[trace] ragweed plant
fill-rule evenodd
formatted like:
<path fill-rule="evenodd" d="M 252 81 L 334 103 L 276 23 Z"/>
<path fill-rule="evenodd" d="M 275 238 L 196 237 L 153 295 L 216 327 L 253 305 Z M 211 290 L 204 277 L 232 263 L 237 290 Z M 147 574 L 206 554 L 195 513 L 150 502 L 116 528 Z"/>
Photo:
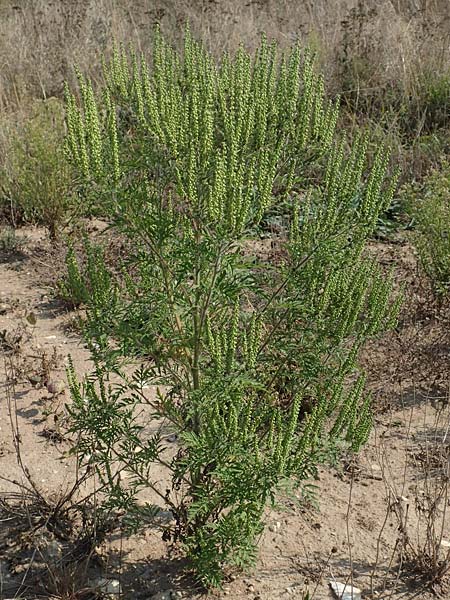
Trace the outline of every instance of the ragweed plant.
<path fill-rule="evenodd" d="M 316 472 L 316 467 L 343 446 L 357 450 L 366 440 L 371 426 L 370 399 L 364 391 L 364 375 L 357 366 L 358 353 L 367 338 L 394 324 L 399 300 L 390 301 L 392 278 L 383 276 L 375 263 L 363 257 L 364 244 L 392 199 L 395 182 L 386 178 L 388 156 L 381 148 L 370 169 L 366 162 L 366 139 L 358 139 L 349 153 L 335 133 L 339 102 L 325 99 L 322 76 L 316 74 L 311 56 L 296 47 L 286 56 L 263 40 L 253 59 L 242 47 L 234 57 L 225 55 L 219 66 L 187 32 L 182 54 L 176 52 L 156 33 L 151 64 L 118 48 L 104 68 L 106 84 L 96 98 L 90 83 L 79 73 L 80 101 L 67 89 L 67 151 L 115 229 L 132 242 L 133 250 L 122 267 L 113 322 L 106 327 L 97 309 L 85 329 L 97 369 L 81 383 L 70 367 L 73 429 L 78 432 L 78 453 L 97 469 L 108 493 L 107 507 L 124 509 L 136 524 L 159 516 L 153 501 L 170 508 L 175 522 L 164 526 L 166 538 L 181 542 L 199 579 L 207 585 L 219 585 L 228 567 L 246 568 L 254 561 L 266 504 L 273 501 L 278 487 L 289 478 L 300 484 Z M 263 243 L 252 235 L 266 213 L 281 201 L 290 209 L 288 232 Z M 153 469 L 154 465 L 168 474 L 163 483 L 157 482 Z M 148 504 L 136 499 L 146 489 Z"/>

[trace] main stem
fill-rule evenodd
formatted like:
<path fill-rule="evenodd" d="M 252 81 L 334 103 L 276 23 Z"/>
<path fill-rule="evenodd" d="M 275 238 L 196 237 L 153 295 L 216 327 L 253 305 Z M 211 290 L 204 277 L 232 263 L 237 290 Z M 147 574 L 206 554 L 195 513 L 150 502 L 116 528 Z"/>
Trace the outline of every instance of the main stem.
<path fill-rule="evenodd" d="M 199 365 L 201 346 L 202 325 L 201 321 L 200 304 L 201 294 L 200 289 L 201 279 L 200 266 L 199 247 L 201 239 L 200 231 L 198 225 L 195 226 L 196 260 L 194 274 L 195 298 L 195 303 L 193 309 L 193 345 L 192 368 L 192 374 L 193 390 L 197 391 L 200 387 L 200 380 Z M 200 424 L 197 410 L 195 410 L 193 426 L 195 433 L 199 433 Z"/>

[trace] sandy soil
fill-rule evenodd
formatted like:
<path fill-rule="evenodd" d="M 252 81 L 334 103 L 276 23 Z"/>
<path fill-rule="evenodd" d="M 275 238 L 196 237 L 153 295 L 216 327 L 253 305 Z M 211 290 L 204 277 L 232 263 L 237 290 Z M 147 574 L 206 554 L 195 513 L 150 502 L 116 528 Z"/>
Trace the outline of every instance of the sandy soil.
<path fill-rule="evenodd" d="M 402 532 L 396 515 L 406 515 L 407 531 L 412 548 L 423 542 L 426 501 L 437 481 L 443 465 L 437 461 L 433 477 L 423 471 L 436 449 L 450 449 L 448 429 L 450 409 L 442 400 L 442 384 L 448 380 L 448 344 L 431 360 L 440 370 L 430 386 L 426 385 L 430 371 L 423 358 L 436 338 L 442 343 L 442 322 L 434 316 L 414 321 L 405 319 L 396 333 L 370 344 L 364 357 L 377 411 L 371 439 L 357 459 L 342 462 L 336 469 L 321 469 L 319 479 L 313 482 L 319 509 L 294 497 L 280 497 L 278 507 L 267 511 L 267 528 L 261 540 L 259 561 L 249 576 L 230 580 L 213 598 L 272 600 L 280 598 L 317 599 L 333 598 L 328 581 L 349 582 L 353 572 L 353 585 L 363 590 L 363 598 L 419 598 L 426 600 L 435 596 L 427 589 L 415 563 L 399 562 Z M 51 249 L 42 230 L 24 231 L 28 238 L 22 253 L 0 257 L 0 341 L 3 357 L 0 381 L 0 491 L 9 501 L 19 490 L 12 480 L 26 481 L 17 460 L 11 426 L 18 427 L 22 460 L 43 497 L 49 498 L 68 489 L 76 476 L 76 463 L 66 455 L 70 445 L 63 433 L 65 406 L 70 400 L 65 382 L 65 366 L 69 353 L 79 373 L 89 370 L 89 355 L 71 325 L 74 317 L 54 298 L 52 283 L 62 264 L 62 254 Z M 172 553 L 157 530 L 126 538 L 116 529 L 98 546 L 88 572 L 74 578 L 87 592 L 65 598 L 94 598 L 92 586 L 117 582 L 123 599 L 202 598 L 182 570 L 183 561 Z M 33 542 L 23 516 L 18 540 L 17 521 L 9 515 L 2 519 L 0 530 L 0 598 L 34 598 L 42 590 L 33 578 Z M 421 295 L 414 289 L 415 264 L 406 244 L 376 246 L 375 250 L 387 267 L 395 256 L 402 256 L 402 279 L 417 298 Z M 443 515 L 449 500 L 445 497 L 437 508 L 444 541 L 450 539 L 450 518 Z M 46 546 L 55 545 L 54 538 L 47 537 L 46 528 L 29 518 Z M 450 592 L 444 585 L 435 589 L 444 598 L 450 598 Z M 411 368 L 413 359 L 422 363 L 420 373 Z M 411 346 L 417 338 L 420 348 Z M 11 364 L 15 383 L 11 385 Z M 79 494 L 87 493 L 88 488 L 81 488 Z"/>

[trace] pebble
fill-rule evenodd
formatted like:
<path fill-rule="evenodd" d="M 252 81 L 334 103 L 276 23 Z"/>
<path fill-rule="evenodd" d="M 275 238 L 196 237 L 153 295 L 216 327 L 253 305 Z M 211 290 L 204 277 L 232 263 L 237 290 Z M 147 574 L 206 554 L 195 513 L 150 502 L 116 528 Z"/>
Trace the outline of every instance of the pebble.
<path fill-rule="evenodd" d="M 151 596 L 151 600 L 173 600 L 176 598 L 182 598 L 183 596 L 182 592 L 173 590 L 167 590 L 156 593 L 155 595 Z"/>
<path fill-rule="evenodd" d="M 99 577 L 101 578 L 96 579 L 92 582 L 94 587 L 99 588 L 103 594 L 108 594 L 118 594 L 117 595 L 121 593 L 121 588 L 120 583 L 118 580 Z"/>
<path fill-rule="evenodd" d="M 361 600 L 361 590 L 355 587 L 348 584 L 344 584 L 336 581 L 330 581 L 329 584 L 333 591 L 335 596 L 340 600 Z"/>
<path fill-rule="evenodd" d="M 53 395 L 58 395 L 62 393 L 64 391 L 65 387 L 65 383 L 61 380 L 51 380 L 47 383 L 46 387 L 48 392 Z"/>
<path fill-rule="evenodd" d="M 281 523 L 280 521 L 276 521 L 276 522 L 269 526 L 269 530 L 272 532 L 277 532 L 279 531 L 281 527 Z"/>
<path fill-rule="evenodd" d="M 168 524 L 174 520 L 174 516 L 171 510 L 161 510 L 157 512 L 156 518 L 159 522 L 164 524 Z"/>

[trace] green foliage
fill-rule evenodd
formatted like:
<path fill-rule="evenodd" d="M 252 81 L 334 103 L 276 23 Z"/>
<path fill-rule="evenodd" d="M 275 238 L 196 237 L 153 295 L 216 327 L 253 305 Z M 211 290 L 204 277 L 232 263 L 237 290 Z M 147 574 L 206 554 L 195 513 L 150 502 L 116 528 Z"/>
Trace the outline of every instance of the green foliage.
<path fill-rule="evenodd" d="M 450 71 L 448 68 L 442 72 L 423 70 L 418 73 L 415 83 L 415 89 L 409 102 L 409 111 L 404 111 L 405 126 L 409 126 L 413 129 L 428 132 L 433 132 L 440 129 L 448 129 L 450 122 Z"/>
<path fill-rule="evenodd" d="M 410 186 L 404 190 L 404 194 L 409 207 L 409 211 L 415 222 L 415 230 L 413 238 L 423 269 L 431 280 L 436 294 L 440 297 L 447 295 L 450 290 L 450 163 L 444 163 L 441 168 L 433 171 L 420 185 Z"/>
<path fill-rule="evenodd" d="M 24 239 L 18 237 L 14 228 L 8 226 L 0 228 L 0 251 L 7 253 L 12 253 L 20 251 L 24 243 Z"/>
<path fill-rule="evenodd" d="M 117 290 L 110 273 L 105 264 L 102 248 L 90 242 L 86 234 L 83 239 L 83 249 L 84 261 L 79 260 L 73 246 L 69 245 L 65 260 L 67 273 L 58 284 L 58 295 L 73 307 L 78 307 L 82 305 L 90 306 L 94 313 L 91 317 L 95 318 L 97 312 L 104 313 L 109 310 L 113 313 L 116 300 Z"/>
<path fill-rule="evenodd" d="M 366 158 L 367 139 L 359 137 L 348 154 L 335 133 L 338 103 L 325 100 L 322 78 L 315 72 L 312 58 L 295 47 L 286 57 L 263 39 L 254 59 L 242 49 L 218 65 L 186 32 L 184 51 L 180 56 L 156 32 L 151 66 L 118 48 L 105 66 L 105 86 L 96 99 L 90 84 L 79 74 L 81 102 L 67 89 L 67 150 L 116 231 L 131 242 L 132 251 L 122 266 L 112 319 L 110 305 L 95 306 L 91 290 L 86 334 L 96 365 L 95 372 L 80 383 L 70 367 L 73 430 L 79 433 L 77 452 L 97 470 L 108 492 L 108 505 L 140 514 L 136 496 L 142 490 L 170 508 L 176 521 L 166 527 L 165 536 L 181 542 L 200 580 L 207 585 L 220 585 L 226 567 L 247 568 L 254 560 L 267 502 L 274 502 L 276 491 L 288 479 L 299 485 L 315 473 L 318 464 L 334 456 L 342 446 L 356 451 L 366 440 L 371 427 L 370 400 L 364 392 L 364 375 L 357 366 L 358 353 L 365 340 L 395 323 L 399 301 L 390 302 L 391 278 L 383 276 L 376 264 L 361 257 L 366 242 L 392 198 L 395 182 L 386 179 L 388 157 L 381 147 L 369 169 Z M 253 232 L 280 202 L 287 208 L 287 232 L 262 244 Z M 154 466 L 166 473 L 164 480 L 154 475 Z M 122 368 L 128 356 L 135 370 Z M 176 443 L 168 441 L 167 432 L 177 437 Z"/>
<path fill-rule="evenodd" d="M 70 304 L 74 307 L 77 307 L 88 302 L 89 298 L 89 292 L 85 278 L 81 272 L 80 266 L 73 246 L 69 246 L 65 261 L 67 273 L 58 284 L 58 294 L 64 301 Z"/>
<path fill-rule="evenodd" d="M 6 124 L 8 136 L 4 149 L 4 158 L 0 167 L 0 184 L 2 211 L 14 225 L 24 222 L 45 225 L 53 238 L 57 237 L 61 229 L 71 217 L 74 209 L 74 200 L 72 190 L 72 172 L 62 148 L 62 142 L 64 138 L 64 113 L 62 104 L 54 98 L 46 101 L 35 102 L 28 117 L 22 122 Z"/>

